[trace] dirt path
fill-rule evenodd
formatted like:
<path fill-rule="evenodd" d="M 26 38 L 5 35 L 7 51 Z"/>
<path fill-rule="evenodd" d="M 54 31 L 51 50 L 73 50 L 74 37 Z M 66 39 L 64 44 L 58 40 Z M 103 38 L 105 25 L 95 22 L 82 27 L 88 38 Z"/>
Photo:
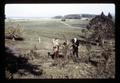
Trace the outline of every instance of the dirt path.
<path fill-rule="evenodd" d="M 68 24 L 64 22 L 61 21 L 59 22 L 65 25 L 70 28 L 79 28 L 79 29 L 83 27 L 75 27 L 74 25 L 74 27 L 69 24 Z"/>
<path fill-rule="evenodd" d="M 61 21 L 59 22 L 71 28 L 75 28 L 70 25 L 64 22 Z"/>

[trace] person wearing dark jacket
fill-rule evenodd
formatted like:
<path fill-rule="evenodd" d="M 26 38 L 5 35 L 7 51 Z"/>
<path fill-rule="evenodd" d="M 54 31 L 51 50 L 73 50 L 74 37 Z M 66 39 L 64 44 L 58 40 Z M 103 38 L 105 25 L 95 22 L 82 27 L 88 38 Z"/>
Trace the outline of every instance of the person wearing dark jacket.
<path fill-rule="evenodd" d="M 74 38 L 70 41 L 72 42 L 72 47 L 73 51 L 72 52 L 74 56 L 75 54 L 78 59 L 78 52 L 79 40 L 76 38 Z"/>

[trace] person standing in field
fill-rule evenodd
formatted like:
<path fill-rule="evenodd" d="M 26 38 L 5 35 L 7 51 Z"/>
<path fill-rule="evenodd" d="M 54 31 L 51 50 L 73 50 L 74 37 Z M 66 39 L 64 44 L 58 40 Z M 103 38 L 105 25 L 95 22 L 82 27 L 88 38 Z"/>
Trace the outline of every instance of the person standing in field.
<path fill-rule="evenodd" d="M 55 58 L 58 58 L 59 54 L 59 44 L 60 46 L 58 38 L 56 38 L 52 40 L 53 46 L 53 54 Z"/>
<path fill-rule="evenodd" d="M 80 58 L 78 56 L 78 52 L 79 40 L 77 38 L 73 38 L 71 41 L 72 45 L 71 48 L 72 46 L 72 53 L 74 57 L 76 55 L 77 58 Z"/>
<path fill-rule="evenodd" d="M 41 39 L 39 35 L 38 42 L 39 43 L 41 43 Z"/>
<path fill-rule="evenodd" d="M 66 41 L 64 42 L 63 42 L 62 46 L 62 50 L 64 58 L 66 58 L 66 60 L 68 56 L 67 55 L 68 49 L 68 45 Z"/>

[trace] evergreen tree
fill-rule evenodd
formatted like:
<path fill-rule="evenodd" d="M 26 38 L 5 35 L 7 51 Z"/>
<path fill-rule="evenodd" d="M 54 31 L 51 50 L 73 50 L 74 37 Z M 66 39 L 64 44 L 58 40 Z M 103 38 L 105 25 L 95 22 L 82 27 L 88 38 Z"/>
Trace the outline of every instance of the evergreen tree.
<path fill-rule="evenodd" d="M 112 16 L 109 11 L 108 16 L 111 20 L 112 18 Z"/>
<path fill-rule="evenodd" d="M 105 16 L 103 12 L 101 14 L 102 17 Z"/>

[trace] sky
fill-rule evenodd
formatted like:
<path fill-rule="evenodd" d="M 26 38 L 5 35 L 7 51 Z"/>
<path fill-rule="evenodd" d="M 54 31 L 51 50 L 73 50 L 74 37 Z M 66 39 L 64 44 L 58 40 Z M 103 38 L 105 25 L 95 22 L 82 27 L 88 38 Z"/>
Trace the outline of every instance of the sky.
<path fill-rule="evenodd" d="M 102 10 L 106 16 L 107 14 L 108 16 L 109 11 L 112 15 L 115 15 L 115 5 L 113 4 L 5 4 L 5 13 L 6 17 L 51 17 L 59 15 L 63 15 L 62 16 L 69 14 L 101 14 Z"/>

